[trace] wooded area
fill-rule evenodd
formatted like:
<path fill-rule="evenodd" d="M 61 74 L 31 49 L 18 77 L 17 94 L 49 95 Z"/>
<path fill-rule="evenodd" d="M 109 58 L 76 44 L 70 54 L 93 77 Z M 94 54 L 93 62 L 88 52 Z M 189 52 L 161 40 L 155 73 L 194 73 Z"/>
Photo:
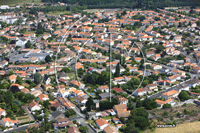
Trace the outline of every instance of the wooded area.
<path fill-rule="evenodd" d="M 162 0 L 94 0 L 96 1 L 92 0 L 42 0 L 42 2 L 55 2 L 55 3 L 59 2 L 63 2 L 69 4 L 75 4 L 83 6 L 87 6 L 88 9 L 93 8 L 91 9 L 98 8 L 141 8 L 152 9 L 168 7 L 188 6 L 199 6 L 200 4 L 198 0 Z"/>

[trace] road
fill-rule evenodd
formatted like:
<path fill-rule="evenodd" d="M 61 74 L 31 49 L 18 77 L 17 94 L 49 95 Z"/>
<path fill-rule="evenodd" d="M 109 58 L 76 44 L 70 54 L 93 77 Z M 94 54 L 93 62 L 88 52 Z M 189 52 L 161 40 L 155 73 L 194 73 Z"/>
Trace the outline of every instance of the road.
<path fill-rule="evenodd" d="M 2 132 L 5 133 L 11 133 L 16 131 L 17 132 L 21 131 L 21 130 L 25 131 L 25 129 L 26 129 L 31 125 L 37 124 L 35 123 L 30 123 L 32 124 L 23 125 L 19 127 L 6 131 Z"/>
<path fill-rule="evenodd" d="M 153 63 L 155 63 L 161 65 L 161 66 L 170 70 L 178 69 L 179 70 L 184 71 L 184 70 L 177 68 L 168 66 L 157 62 L 146 59 L 146 61 Z M 186 72 L 191 76 L 191 79 L 194 79 L 200 77 L 200 74 L 196 74 L 185 71 Z"/>
<path fill-rule="evenodd" d="M 31 116 L 31 119 L 35 121 L 35 119 L 28 109 L 28 106 L 22 106 L 22 107 L 29 116 L 30 118 Z"/>
<path fill-rule="evenodd" d="M 88 125 L 89 124 L 84 121 L 86 120 L 82 118 L 82 119 L 77 120 L 83 125 L 81 126 L 87 126 L 89 131 L 87 132 L 91 133 L 95 133 L 95 131 Z"/>
<path fill-rule="evenodd" d="M 145 29 L 146 25 L 141 26 L 143 27 L 139 27 L 141 28 L 137 31 L 140 32 L 140 33 Z"/>

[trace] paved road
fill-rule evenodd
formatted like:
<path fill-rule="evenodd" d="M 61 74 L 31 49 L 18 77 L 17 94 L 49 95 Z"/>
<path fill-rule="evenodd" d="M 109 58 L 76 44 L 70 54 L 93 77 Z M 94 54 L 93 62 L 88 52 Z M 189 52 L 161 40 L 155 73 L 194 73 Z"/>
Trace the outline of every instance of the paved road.
<path fill-rule="evenodd" d="M 28 109 L 28 106 L 22 106 L 22 107 L 29 116 L 30 118 L 31 116 L 31 119 L 35 121 L 35 119 L 31 113 Z"/>
<path fill-rule="evenodd" d="M 143 27 L 139 27 L 141 28 L 137 31 L 140 32 L 140 33 L 145 29 L 146 25 L 141 26 Z"/>
<path fill-rule="evenodd" d="M 161 65 L 161 66 L 170 70 L 178 69 L 179 70 L 184 71 L 184 70 L 174 67 L 171 67 L 157 62 L 146 59 L 146 61 L 153 63 L 155 63 Z M 186 72 L 189 73 L 190 77 L 191 75 L 191 79 L 194 79 L 200 77 L 200 74 L 196 74 L 185 71 Z"/>
<path fill-rule="evenodd" d="M 35 123 L 30 123 L 32 124 L 23 125 L 21 126 L 8 131 L 4 131 L 3 133 L 11 133 L 16 131 L 17 132 L 21 131 L 21 130 L 25 131 L 25 129 L 26 129 L 31 125 L 37 124 Z"/>
<path fill-rule="evenodd" d="M 88 125 L 89 124 L 85 122 L 85 119 L 80 119 L 78 120 L 82 125 L 83 126 L 87 126 L 89 131 L 87 132 L 91 133 L 95 133 L 95 131 Z"/>

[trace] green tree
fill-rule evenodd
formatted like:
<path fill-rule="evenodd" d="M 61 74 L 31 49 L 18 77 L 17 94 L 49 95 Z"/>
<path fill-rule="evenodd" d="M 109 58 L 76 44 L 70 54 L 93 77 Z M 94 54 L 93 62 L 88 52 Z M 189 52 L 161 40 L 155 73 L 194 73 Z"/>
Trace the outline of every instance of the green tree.
<path fill-rule="evenodd" d="M 51 58 L 48 54 L 45 58 L 45 60 L 48 64 L 51 60 Z"/>
<path fill-rule="evenodd" d="M 181 101 L 184 101 L 190 99 L 190 97 L 186 91 L 181 91 L 179 95 L 178 96 Z"/>
<path fill-rule="evenodd" d="M 22 81 L 23 82 L 21 77 L 17 76 L 16 81 L 17 84 L 22 85 Z"/>
<path fill-rule="evenodd" d="M 171 108 L 171 104 L 166 103 L 166 104 L 163 105 L 163 108 Z"/>
<path fill-rule="evenodd" d="M 120 64 L 118 63 L 116 67 L 116 70 L 114 75 L 115 77 L 119 77 L 120 75 Z"/>
<path fill-rule="evenodd" d="M 31 47 L 31 43 L 29 39 L 28 42 L 25 44 L 25 48 L 30 48 Z"/>
<path fill-rule="evenodd" d="M 148 118 L 143 117 L 141 116 L 137 116 L 135 119 L 135 126 L 141 129 L 142 130 L 143 130 L 147 129 L 148 125 L 149 127 L 150 125 Z"/>
<path fill-rule="evenodd" d="M 34 81 L 37 85 L 38 84 L 41 82 L 41 75 L 39 73 L 35 73 L 34 76 Z"/>
<path fill-rule="evenodd" d="M 88 131 L 88 127 L 86 126 L 81 126 L 79 129 L 80 132 L 83 133 L 87 133 Z"/>
<path fill-rule="evenodd" d="M 5 102 L 9 105 L 11 105 L 13 103 L 14 99 L 13 93 L 11 91 L 7 91 L 6 94 L 5 98 Z"/>
<path fill-rule="evenodd" d="M 48 109 L 49 103 L 49 101 L 47 100 L 43 102 L 43 104 L 44 108 Z"/>
<path fill-rule="evenodd" d="M 91 97 L 89 97 L 87 102 L 86 103 L 86 107 L 87 111 L 91 111 L 91 109 L 95 109 L 95 103 L 93 102 L 93 98 Z"/>
<path fill-rule="evenodd" d="M 9 75 L 13 75 L 15 73 L 13 71 L 9 71 Z"/>

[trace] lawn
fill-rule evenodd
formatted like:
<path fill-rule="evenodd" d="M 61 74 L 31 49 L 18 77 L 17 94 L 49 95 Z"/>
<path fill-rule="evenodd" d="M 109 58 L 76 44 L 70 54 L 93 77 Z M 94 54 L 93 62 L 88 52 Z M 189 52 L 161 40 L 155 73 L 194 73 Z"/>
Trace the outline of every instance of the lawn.
<path fill-rule="evenodd" d="M 61 12 L 59 11 L 55 11 L 53 12 L 49 12 L 46 14 L 51 15 L 56 15 L 57 17 L 57 15 L 70 14 L 70 12 L 68 11 Z"/>
<path fill-rule="evenodd" d="M 0 0 L 0 5 L 6 5 L 13 6 L 18 5 L 16 4 L 22 5 L 26 3 L 41 3 L 41 0 Z"/>

